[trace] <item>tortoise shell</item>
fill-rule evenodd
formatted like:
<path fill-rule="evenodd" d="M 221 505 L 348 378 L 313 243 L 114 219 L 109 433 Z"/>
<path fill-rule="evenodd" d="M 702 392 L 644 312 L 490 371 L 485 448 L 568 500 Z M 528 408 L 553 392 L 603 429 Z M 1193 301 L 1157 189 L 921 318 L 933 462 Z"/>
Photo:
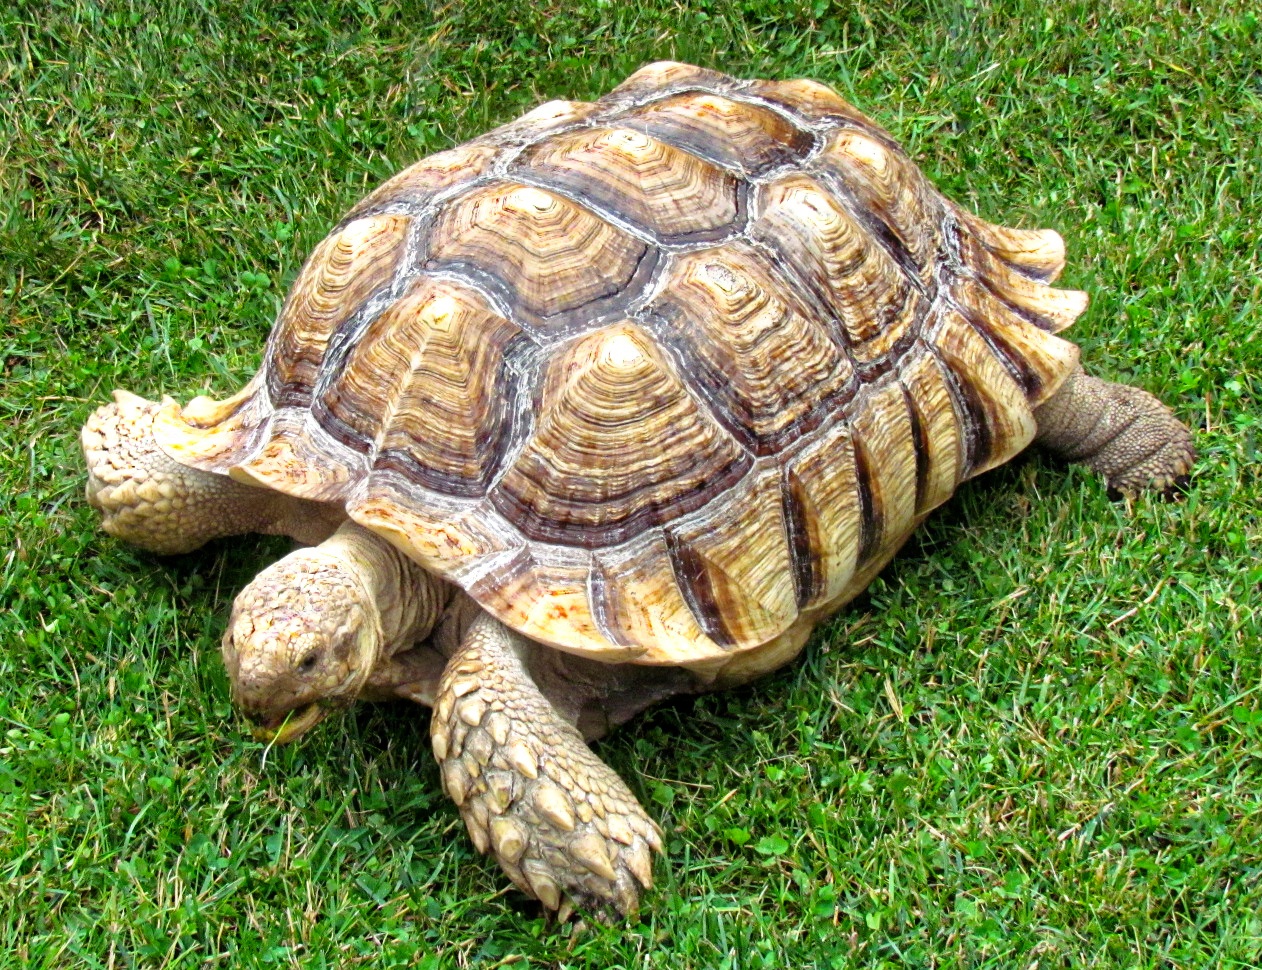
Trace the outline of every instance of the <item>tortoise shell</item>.
<path fill-rule="evenodd" d="M 527 637 L 608 660 L 719 666 L 744 653 L 795 651 L 814 622 L 859 592 L 925 516 L 964 480 L 1010 458 L 1034 437 L 1033 411 L 1076 366 L 1077 348 L 1054 335 L 1084 310 L 1086 294 L 1050 288 L 1065 260 L 1059 235 L 991 226 L 945 199 L 882 129 L 820 83 L 743 81 L 684 64 L 650 64 L 596 103 L 551 102 L 476 140 L 425 159 L 391 179 L 355 207 L 308 259 L 282 309 L 255 379 L 232 399 L 168 406 L 156 424 L 160 443 L 178 461 L 300 497 L 335 502 Z"/>

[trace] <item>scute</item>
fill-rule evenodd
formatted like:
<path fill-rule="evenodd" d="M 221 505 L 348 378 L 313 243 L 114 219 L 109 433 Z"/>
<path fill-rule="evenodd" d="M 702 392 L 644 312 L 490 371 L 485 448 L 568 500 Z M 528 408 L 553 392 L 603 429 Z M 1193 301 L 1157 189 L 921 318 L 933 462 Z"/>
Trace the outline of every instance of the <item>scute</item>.
<path fill-rule="evenodd" d="M 483 143 L 470 143 L 426 157 L 412 165 L 385 182 L 354 207 L 343 222 L 349 222 L 369 213 L 398 210 L 414 212 L 420 210 L 444 192 L 478 177 L 488 171 L 497 154 L 496 146 Z"/>
<path fill-rule="evenodd" d="M 714 70 L 679 62 L 661 61 L 646 65 L 635 72 L 601 99 L 601 103 L 614 105 L 658 100 L 683 91 L 698 90 L 713 92 L 725 92 L 737 86 L 735 80 Z"/>
<path fill-rule="evenodd" d="M 1051 334 L 1067 328 L 1087 307 L 1087 295 L 1081 291 L 1057 289 L 1044 283 L 1044 275 L 1058 273 L 1057 254 L 1063 252 L 1063 244 L 1055 233 L 1052 240 L 1044 234 L 1029 241 L 1039 248 L 1016 252 L 994 246 L 989 228 L 978 220 L 960 226 L 958 233 L 958 259 L 970 271 L 958 275 L 952 282 L 952 295 L 958 304 L 985 318 L 997 320 L 1002 318 L 1005 326 L 1022 328 L 1030 322 Z"/>
<path fill-rule="evenodd" d="M 307 262 L 291 290 L 272 333 L 267 351 L 267 385 L 275 407 L 302 406 L 309 402 L 332 335 L 372 297 L 391 285 L 404 249 L 409 218 L 398 215 L 382 215 L 356 220 L 322 242 Z"/>
<path fill-rule="evenodd" d="M 469 582 L 466 588 L 486 609 L 528 637 L 550 643 L 560 633 L 564 641 L 589 654 L 594 654 L 607 661 L 636 660 L 644 651 L 636 645 L 625 646 L 611 643 L 598 625 L 590 605 L 588 587 L 591 565 L 587 555 L 558 560 L 537 556 L 531 548 L 524 548 L 511 557 L 499 560 L 488 570 Z"/>
<path fill-rule="evenodd" d="M 1017 381 L 992 351 L 980 333 L 957 311 L 947 311 L 942 317 L 932 337 L 933 346 L 953 378 L 950 385 L 954 395 L 959 423 L 964 435 L 967 477 L 972 477 L 1009 460 L 1027 446 L 1033 438 L 1036 428 L 1028 398 Z"/>
<path fill-rule="evenodd" d="M 552 191 L 513 182 L 499 182 L 473 191 L 442 211 L 430 235 L 427 270 L 462 272 L 501 297 L 526 326 L 545 336 L 573 320 L 571 313 L 581 309 L 590 314 L 623 291 L 642 268 L 649 251 L 648 244 L 606 222 L 586 208 Z"/>
<path fill-rule="evenodd" d="M 777 167 L 801 161 L 814 147 L 813 137 L 771 110 L 703 91 L 694 91 L 654 101 L 618 117 L 619 124 L 641 131 L 700 158 L 704 158 L 730 171 L 752 177 L 760 176 Z"/>
<path fill-rule="evenodd" d="M 647 332 L 629 321 L 605 328 L 574 342 L 551 361 L 540 397 L 534 433 L 491 495 L 504 517 L 529 537 L 539 541 L 591 547 L 616 545 L 654 526 L 696 510 L 743 475 L 749 465 L 749 457 L 694 399 L 687 384 Z"/>
<path fill-rule="evenodd" d="M 805 608 L 835 602 L 845 593 L 856 570 L 864 532 L 865 509 L 861 498 L 852 432 L 846 423 L 833 427 L 798 453 L 785 465 L 783 490 L 786 497 L 786 515 L 797 564 L 797 593 L 799 606 Z"/>
<path fill-rule="evenodd" d="M 821 315 L 833 322 L 839 340 L 863 372 L 881 372 L 913 341 L 929 311 L 930 300 L 920 284 L 826 186 L 809 175 L 794 173 L 764 186 L 758 201 L 759 213 L 751 227 L 751 236 L 778 255 L 804 291 L 813 295 Z"/>
<path fill-rule="evenodd" d="M 422 276 L 367 328 L 346 355 L 344 362 L 328 379 L 315 404 L 324 426 L 351 447 L 370 455 L 373 469 L 394 469 L 427 488 L 444 494 L 466 496 L 484 495 L 503 454 L 511 390 L 504 368 L 504 348 L 522 331 L 495 311 L 478 291 L 456 282 Z"/>
<path fill-rule="evenodd" d="M 658 241 L 676 243 L 717 239 L 735 232 L 743 211 L 743 195 L 738 179 L 696 157 L 645 134 L 625 127 L 579 130 L 543 142 L 522 155 L 512 170 L 515 177 L 527 177 L 565 191 L 570 196 L 651 233 Z"/>
<path fill-rule="evenodd" d="M 785 629 L 796 616 L 797 606 L 790 550 L 783 515 L 779 477 L 775 468 L 765 467 L 738 484 L 732 490 L 729 507 L 723 508 L 724 522 L 704 517 L 665 530 L 676 582 L 711 640 L 729 648 L 746 644 L 767 642 Z"/>
<path fill-rule="evenodd" d="M 593 615 L 609 642 L 637 651 L 643 663 L 680 664 L 726 655 L 727 651 L 710 639 L 671 570 L 661 567 L 672 560 L 666 538 L 658 529 L 645 534 L 640 540 L 609 551 L 595 550 L 588 585 Z"/>
<path fill-rule="evenodd" d="M 852 194 L 869 232 L 885 243 L 900 266 L 919 277 L 926 288 L 932 287 L 937 259 L 944 247 L 942 226 L 946 208 L 945 200 L 901 151 L 862 131 L 844 129 L 832 138 L 814 164 L 823 177 L 837 180 Z"/>
<path fill-rule="evenodd" d="M 890 548 L 900 546 L 916 522 L 917 436 L 901 385 L 892 381 L 872 390 L 857 406 L 851 424 L 855 454 L 856 483 L 860 500 L 861 524 L 856 567 L 861 570 Z"/>
<path fill-rule="evenodd" d="M 912 354 L 899 376 L 905 397 L 917 452 L 915 512 L 918 517 L 924 516 L 949 498 L 963 477 L 964 456 L 962 451 L 961 426 L 953 407 L 949 376 L 943 363 L 932 352 Z"/>
<path fill-rule="evenodd" d="M 770 104 L 782 107 L 807 123 L 830 127 L 840 125 L 858 129 L 881 138 L 893 146 L 894 141 L 886 131 L 824 84 L 810 79 L 797 79 L 786 81 L 755 80 L 746 83 L 745 90 Z"/>
<path fill-rule="evenodd" d="M 839 406 L 855 391 L 855 368 L 821 323 L 793 296 L 762 252 L 743 243 L 689 254 L 676 261 L 660 292 L 649 307 L 669 322 L 669 328 L 695 386 L 711 404 L 717 417 L 756 454 L 771 454 L 817 427 L 829 411 Z"/>
<path fill-rule="evenodd" d="M 1014 455 L 1034 434 L 1033 408 L 1053 394 L 1077 363 L 1077 349 L 1053 335 L 1084 310 L 1085 294 L 1051 288 L 1064 263 L 1064 245 L 1053 231 L 997 227 L 945 200 L 884 131 L 824 85 L 808 81 L 740 81 L 689 64 L 649 64 L 596 103 L 551 102 L 471 142 L 416 163 L 367 197 L 311 255 L 279 316 L 257 377 L 232 399 L 165 406 L 153 424 L 160 444 L 178 461 L 302 497 L 336 502 L 431 571 L 463 586 L 491 613 L 538 641 L 610 661 L 688 665 L 709 675 L 770 669 L 799 649 L 811 625 L 861 591 L 923 518 L 964 480 Z"/>

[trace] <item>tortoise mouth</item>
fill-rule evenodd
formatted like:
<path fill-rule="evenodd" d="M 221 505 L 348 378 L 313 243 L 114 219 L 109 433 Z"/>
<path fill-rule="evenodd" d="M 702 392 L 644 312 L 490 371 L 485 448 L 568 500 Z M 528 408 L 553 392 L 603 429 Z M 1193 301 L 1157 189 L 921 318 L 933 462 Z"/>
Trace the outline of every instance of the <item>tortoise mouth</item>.
<path fill-rule="evenodd" d="M 282 745 L 290 743 L 319 723 L 326 716 L 327 710 L 315 702 L 266 719 L 254 719 L 254 726 L 251 733 L 255 740 L 277 745 Z"/>

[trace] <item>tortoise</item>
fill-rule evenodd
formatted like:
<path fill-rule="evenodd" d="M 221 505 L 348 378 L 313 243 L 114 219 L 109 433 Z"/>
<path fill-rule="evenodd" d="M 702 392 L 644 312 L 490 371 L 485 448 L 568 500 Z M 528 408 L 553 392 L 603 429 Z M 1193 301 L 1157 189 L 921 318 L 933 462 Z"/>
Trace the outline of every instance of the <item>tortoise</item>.
<path fill-rule="evenodd" d="M 91 500 L 109 533 L 158 553 L 188 552 L 215 538 L 252 531 L 287 534 L 307 544 L 260 574 L 237 598 L 222 649 L 236 702 L 264 739 L 287 742 L 356 698 L 405 697 L 433 706 L 430 735 L 444 784 L 480 852 L 492 852 L 513 882 L 551 910 L 632 914 L 650 884 L 661 833 L 626 785 L 586 744 L 663 697 L 742 685 L 796 657 L 814 626 L 863 590 L 920 522 L 961 484 L 1035 444 L 1098 471 L 1119 492 L 1169 491 L 1184 481 L 1194 457 L 1188 430 L 1148 392 L 1085 374 L 1075 346 L 1057 335 L 1085 310 L 1087 294 L 1052 287 L 1066 260 L 1058 233 L 994 226 L 941 196 L 887 132 L 820 82 L 741 80 L 682 63 L 652 63 L 593 103 L 552 101 L 481 137 L 413 164 L 359 202 L 307 259 L 278 317 L 256 377 L 230 399 L 150 402 L 122 391 L 89 419 L 82 433 Z"/>

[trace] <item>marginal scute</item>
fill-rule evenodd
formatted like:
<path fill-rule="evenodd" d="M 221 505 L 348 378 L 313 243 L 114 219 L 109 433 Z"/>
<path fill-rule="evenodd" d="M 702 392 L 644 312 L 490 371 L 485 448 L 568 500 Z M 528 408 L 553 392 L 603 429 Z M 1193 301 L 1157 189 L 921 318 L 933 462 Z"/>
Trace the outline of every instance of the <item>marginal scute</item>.
<path fill-rule="evenodd" d="M 840 324 L 840 336 L 853 358 L 861 365 L 879 364 L 910 344 L 928 312 L 928 300 L 890 255 L 823 185 L 807 174 L 795 173 L 765 185 L 759 195 L 757 216 L 751 226 L 751 236 L 779 254 L 798 280 Z"/>
<path fill-rule="evenodd" d="M 917 441 L 917 466 L 916 515 L 923 515 L 945 502 L 953 493 L 962 475 L 964 455 L 962 451 L 961 430 L 953 407 L 949 378 L 944 366 L 936 356 L 919 348 L 920 352 L 911 354 L 898 377 L 906 393 L 907 407 Z"/>
<path fill-rule="evenodd" d="M 783 489 L 796 562 L 800 564 L 798 579 L 798 601 L 803 608 L 835 600 L 847 586 L 855 571 L 863 529 L 863 509 L 859 494 L 852 433 L 847 425 L 841 424 L 830 429 L 796 456 L 785 468 Z"/>
<path fill-rule="evenodd" d="M 392 468 L 431 490 L 453 495 L 472 496 L 484 494 L 501 456 L 511 390 L 503 366 L 504 348 L 521 330 L 493 309 L 479 292 L 454 281 L 421 277 L 393 304 L 367 327 L 317 401 L 317 409 L 335 436 L 348 435 L 350 444 L 373 455 L 373 468 Z"/>
<path fill-rule="evenodd" d="M 1014 304 L 1004 299 L 979 280 L 961 277 L 952 283 L 952 296 L 971 325 L 983 338 L 1021 387 L 1031 405 L 1036 406 L 1050 398 L 1074 369 L 1079 359 L 1079 350 L 1077 346 L 1058 337 L 1029 319 L 1028 305 Z M 1045 288 L 1050 294 L 1083 298 L 1079 306 L 1085 306 L 1086 294 L 1075 291 L 1052 290 Z"/>
<path fill-rule="evenodd" d="M 783 515 L 779 477 L 774 469 L 766 468 L 754 473 L 734 487 L 715 511 L 720 520 L 709 517 L 665 530 L 676 580 L 700 624 L 711 639 L 729 648 L 747 648 L 770 640 L 789 626 L 797 612 L 790 548 Z"/>
<path fill-rule="evenodd" d="M 758 454 L 770 454 L 812 430 L 854 390 L 854 368 L 821 323 L 786 289 L 775 269 L 761 252 L 744 243 L 688 254 L 677 261 L 651 308 L 668 320 L 687 356 L 691 380 L 716 407 L 716 414 Z"/>
<path fill-rule="evenodd" d="M 482 187 L 448 204 L 439 217 L 430 237 L 427 269 L 458 269 L 488 276 L 522 320 L 546 331 L 551 319 L 617 295 L 631 282 L 645 257 L 648 246 L 574 202 L 543 189 L 506 181 Z"/>
<path fill-rule="evenodd" d="M 987 239 L 964 223 L 958 233 L 959 259 L 968 270 L 953 282 L 953 298 L 983 318 L 1004 321 L 1024 317 L 1040 329 L 1049 333 L 1056 333 L 1070 326 L 1087 307 L 1088 295 L 1081 291 L 1052 288 L 1037 277 L 1023 272 L 1022 263 L 1004 257 L 994 250 Z"/>
<path fill-rule="evenodd" d="M 857 459 L 856 465 L 863 520 L 857 563 L 859 569 L 882 557 L 890 547 L 900 546 L 916 519 L 916 502 L 918 458 L 912 418 L 901 384 L 892 380 L 866 394 L 857 404 L 851 423 Z"/>
<path fill-rule="evenodd" d="M 799 161 L 809 153 L 815 143 L 812 136 L 771 110 L 704 91 L 690 92 L 654 101 L 617 118 L 619 124 L 646 132 L 654 137 L 734 172 L 749 176 L 758 176 L 773 168 Z"/>
<path fill-rule="evenodd" d="M 295 497 L 320 501 L 339 501 L 362 475 L 364 468 L 362 457 L 331 438 L 317 422 L 309 409 L 289 407 L 277 410 L 268 425 L 266 439 L 258 450 L 228 470 L 232 478 L 243 483 L 271 488 Z"/>
<path fill-rule="evenodd" d="M 1036 429 L 1031 407 L 1024 391 L 980 333 L 957 311 L 945 310 L 934 329 L 931 343 L 952 374 L 951 386 L 959 423 L 963 431 L 967 470 L 962 479 L 972 477 L 1011 459 L 1033 440 Z"/>
<path fill-rule="evenodd" d="M 372 474 L 347 503 L 347 513 L 353 520 L 385 537 L 401 551 L 432 572 L 454 582 L 461 582 L 465 576 L 480 569 L 492 558 L 510 555 L 525 546 L 524 539 L 484 504 L 452 499 L 420 489 L 415 483 L 393 472 L 378 471 Z"/>
<path fill-rule="evenodd" d="M 629 646 L 639 645 L 644 651 L 639 657 L 640 662 L 652 664 L 684 664 L 725 657 L 727 651 L 708 637 L 666 565 L 670 560 L 666 541 L 660 532 L 652 532 L 632 548 L 595 552 L 589 582 L 589 596 L 596 621 L 611 642 Z"/>
<path fill-rule="evenodd" d="M 1051 284 L 1058 278 L 1065 266 L 1065 246 L 1061 235 L 1052 229 L 1031 230 L 1008 227 L 990 223 L 952 203 L 951 208 L 957 218 L 990 252 L 1016 270 L 1040 282 Z"/>
<path fill-rule="evenodd" d="M 716 239 L 732 232 L 742 210 L 738 181 L 730 174 L 643 132 L 624 127 L 579 130 L 550 138 L 524 153 L 513 169 L 514 176 L 535 178 L 647 231 L 664 242 L 676 243 Z"/>
<path fill-rule="evenodd" d="M 526 547 L 510 557 L 497 559 L 484 571 L 466 580 L 466 588 L 486 610 L 522 634 L 537 641 L 578 651 L 611 662 L 636 659 L 644 650 L 636 645 L 628 646 L 610 642 L 595 620 L 588 595 L 588 583 L 591 561 L 587 554 L 577 554 L 559 562 L 543 560 Z"/>
<path fill-rule="evenodd" d="M 496 146 L 477 142 L 466 144 L 428 156 L 405 169 L 385 182 L 354 207 L 344 221 L 353 221 L 365 213 L 384 210 L 395 207 L 416 213 L 445 191 L 476 178 L 488 171 L 497 154 Z"/>
<path fill-rule="evenodd" d="M 332 336 L 370 299 L 392 283 L 405 246 L 409 218 L 398 215 L 377 215 L 354 221 L 322 242 L 307 261 L 294 284 L 272 332 L 265 355 L 266 379 L 272 402 L 277 407 L 308 405 Z"/>
<path fill-rule="evenodd" d="M 169 456 L 183 464 L 218 473 L 224 473 L 256 452 L 265 439 L 273 409 L 266 389 L 264 372 L 260 371 L 240 392 L 222 401 L 203 396 L 195 398 L 182 408 L 173 401 L 168 402 L 154 415 L 153 432 L 158 444 Z"/>
<path fill-rule="evenodd" d="M 526 535 L 539 541 L 594 547 L 623 542 L 650 527 L 691 512 L 720 493 L 747 470 L 749 458 L 703 410 L 650 335 L 631 321 L 605 327 L 573 342 L 550 361 L 539 401 L 534 434 L 490 495 L 502 514 Z"/>

